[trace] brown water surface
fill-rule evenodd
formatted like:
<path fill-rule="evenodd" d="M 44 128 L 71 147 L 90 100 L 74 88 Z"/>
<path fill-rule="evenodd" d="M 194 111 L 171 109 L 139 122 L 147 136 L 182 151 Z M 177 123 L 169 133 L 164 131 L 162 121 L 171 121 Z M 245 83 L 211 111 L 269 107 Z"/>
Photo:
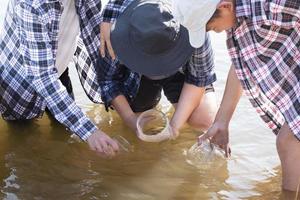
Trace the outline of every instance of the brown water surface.
<path fill-rule="evenodd" d="M 10 123 L 0 120 L 0 186 L 0 199 L 80 199 L 145 200 L 188 199 L 186 200 L 203 199 L 264 199 L 268 200 L 281 199 L 294 199 L 294 195 L 286 192 L 282 193 L 280 188 L 281 176 L 280 165 L 275 146 L 275 136 L 265 126 L 258 117 L 245 98 L 243 98 L 233 119 L 231 126 L 232 159 L 228 160 L 221 168 L 215 169 L 200 170 L 187 162 L 187 150 L 194 144 L 199 133 L 187 126 L 182 131 L 178 140 L 159 143 L 146 143 L 138 140 L 114 112 L 107 113 L 103 107 L 89 102 L 82 91 L 73 68 L 71 66 L 71 73 L 76 95 L 76 101 L 98 126 L 112 136 L 121 136 L 127 139 L 133 148 L 131 153 L 124 152 L 114 159 L 108 160 L 102 158 L 89 150 L 87 145 L 71 139 L 67 130 L 46 115 L 40 120 L 35 120 L 27 122 Z M 225 34 L 212 34 L 213 45 L 215 50 L 216 66 L 218 81 L 215 85 L 219 103 L 222 94 L 227 72 L 230 65 L 225 46 Z M 169 112 L 170 106 L 164 97 L 161 103 L 161 109 L 165 112 Z M 3 11 L 4 7 L 0 12 L 3 18 Z"/>

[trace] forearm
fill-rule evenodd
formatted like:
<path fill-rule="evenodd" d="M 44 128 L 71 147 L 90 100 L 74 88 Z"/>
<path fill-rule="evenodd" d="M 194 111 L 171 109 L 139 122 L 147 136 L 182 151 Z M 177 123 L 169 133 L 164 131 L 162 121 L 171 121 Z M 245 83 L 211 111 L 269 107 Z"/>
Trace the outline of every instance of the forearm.
<path fill-rule="evenodd" d="M 181 93 L 180 98 L 176 107 L 176 110 L 172 118 L 171 123 L 172 127 L 176 128 L 178 130 L 181 128 L 188 119 L 194 110 L 198 107 L 199 103 L 204 95 L 205 89 L 204 87 L 199 87 L 186 83 L 185 83 L 182 89 Z"/>
<path fill-rule="evenodd" d="M 37 77 L 34 79 L 33 84 L 35 90 L 40 96 L 44 98 L 48 108 L 52 114 L 57 120 L 68 128 L 74 133 L 79 136 L 82 140 L 86 140 L 89 136 L 97 130 L 97 127 L 93 123 L 82 111 L 76 104 L 74 100 L 70 97 L 63 85 L 60 82 L 54 75 L 46 75 L 48 76 Z"/>
<path fill-rule="evenodd" d="M 216 117 L 215 121 L 219 121 L 228 124 L 231 119 L 237 105 L 242 94 L 243 90 L 240 82 L 238 79 L 234 69 L 234 68 L 233 64 L 231 67 L 228 75 L 225 89 L 221 104 L 217 114 Z"/>
<path fill-rule="evenodd" d="M 112 100 L 112 104 L 114 108 L 118 113 L 122 119 L 131 129 L 135 130 L 136 128 L 136 123 L 135 125 L 136 120 L 136 116 L 134 112 L 132 110 L 125 96 L 123 95 L 118 95 L 117 97 Z"/>

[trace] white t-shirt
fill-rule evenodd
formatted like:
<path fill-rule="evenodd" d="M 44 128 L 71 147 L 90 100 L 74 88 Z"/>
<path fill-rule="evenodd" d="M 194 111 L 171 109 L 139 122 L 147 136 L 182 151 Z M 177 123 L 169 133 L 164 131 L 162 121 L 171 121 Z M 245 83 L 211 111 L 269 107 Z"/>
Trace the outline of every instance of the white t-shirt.
<path fill-rule="evenodd" d="M 76 38 L 79 33 L 80 28 L 79 23 L 79 18 L 76 12 L 75 4 L 75 0 L 60 0 L 64 8 L 61 17 L 59 24 L 58 43 L 58 47 L 56 57 L 56 67 L 58 71 L 59 76 L 67 69 L 68 65 L 72 58 L 76 49 Z"/>

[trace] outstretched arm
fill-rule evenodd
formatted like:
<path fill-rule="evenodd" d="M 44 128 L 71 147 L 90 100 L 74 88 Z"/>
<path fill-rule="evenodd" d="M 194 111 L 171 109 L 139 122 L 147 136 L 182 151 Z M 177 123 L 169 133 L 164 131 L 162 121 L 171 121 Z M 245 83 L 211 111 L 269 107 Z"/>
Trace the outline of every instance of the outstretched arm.
<path fill-rule="evenodd" d="M 191 116 L 194 111 L 199 107 L 199 104 L 203 98 L 205 94 L 205 87 L 211 84 L 216 81 L 216 76 L 214 72 L 214 65 L 213 52 L 210 40 L 209 35 L 206 35 L 206 39 L 204 44 L 202 47 L 195 49 L 190 59 L 186 66 L 185 73 L 185 82 L 181 92 L 180 98 L 176 107 L 176 110 L 171 121 L 171 125 L 174 137 L 177 137 L 179 133 L 179 130 L 183 125 Z"/>
<path fill-rule="evenodd" d="M 200 144 L 207 139 L 211 139 L 211 143 L 212 142 L 224 149 L 227 157 L 230 155 L 229 138 L 229 124 L 237 105 L 242 94 L 242 87 L 240 83 L 234 70 L 234 66 L 231 66 L 228 76 L 224 94 L 222 100 L 220 107 L 218 111 L 214 122 L 211 128 L 204 134 L 199 137 L 198 140 Z"/>
<path fill-rule="evenodd" d="M 137 116 L 132 110 L 125 96 L 123 95 L 118 95 L 117 97 L 112 100 L 112 104 L 114 108 L 118 113 L 122 119 L 130 128 L 136 132 L 136 126 Z"/>

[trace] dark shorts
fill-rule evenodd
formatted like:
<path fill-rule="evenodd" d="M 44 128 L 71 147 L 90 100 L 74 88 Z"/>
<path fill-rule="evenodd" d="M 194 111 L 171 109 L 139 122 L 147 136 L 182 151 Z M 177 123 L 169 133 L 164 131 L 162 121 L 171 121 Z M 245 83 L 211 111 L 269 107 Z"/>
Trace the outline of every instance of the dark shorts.
<path fill-rule="evenodd" d="M 141 112 L 154 108 L 159 102 L 161 98 L 161 94 L 162 90 L 170 103 L 173 104 L 178 103 L 178 101 L 180 97 L 181 91 L 185 81 L 185 75 L 179 72 L 176 74 L 164 79 L 160 80 L 152 80 L 144 76 L 142 76 L 139 89 L 136 97 L 130 104 L 131 107 L 134 112 Z M 212 85 L 206 87 L 206 92 L 213 91 L 214 91 L 214 89 Z"/>
<path fill-rule="evenodd" d="M 74 99 L 74 97 L 72 85 L 71 80 L 69 76 L 69 69 L 67 68 L 62 74 L 59 78 L 59 79 L 61 82 L 63 86 L 65 86 L 66 89 L 69 95 Z"/>

